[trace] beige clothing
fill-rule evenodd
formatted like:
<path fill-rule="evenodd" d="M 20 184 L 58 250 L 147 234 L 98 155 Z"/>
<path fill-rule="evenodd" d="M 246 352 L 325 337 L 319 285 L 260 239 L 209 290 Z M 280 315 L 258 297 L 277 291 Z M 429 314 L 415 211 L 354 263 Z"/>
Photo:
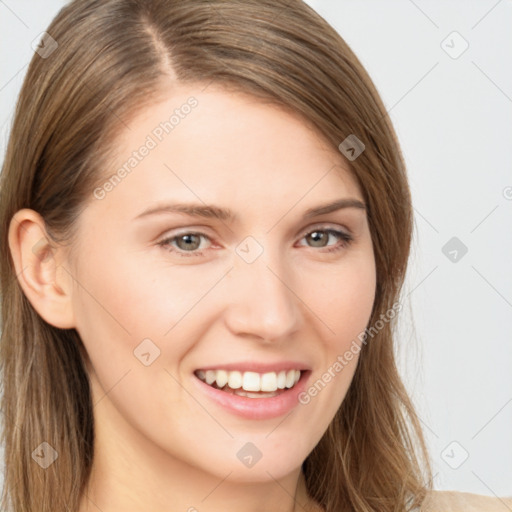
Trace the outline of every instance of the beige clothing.
<path fill-rule="evenodd" d="M 421 508 L 421 512 L 512 512 L 512 496 L 506 497 L 493 497 L 470 493 L 453 491 L 432 491 L 425 500 Z"/>
<path fill-rule="evenodd" d="M 428 494 L 421 507 L 420 512 L 512 512 L 512 496 L 508 497 L 493 497 L 464 492 L 452 491 L 439 491 L 435 490 Z M 317 504 L 315 509 L 313 507 L 314 512 L 324 512 L 324 509 Z"/>

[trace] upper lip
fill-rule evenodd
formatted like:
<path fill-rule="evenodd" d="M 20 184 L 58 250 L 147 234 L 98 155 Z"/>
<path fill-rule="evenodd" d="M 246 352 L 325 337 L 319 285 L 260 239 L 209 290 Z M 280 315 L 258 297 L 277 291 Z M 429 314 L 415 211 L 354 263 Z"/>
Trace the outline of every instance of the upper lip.
<path fill-rule="evenodd" d="M 220 370 L 245 372 L 252 371 L 257 373 L 280 372 L 280 371 L 297 370 L 305 371 L 310 369 L 308 365 L 300 362 L 289 361 L 275 362 L 275 363 L 248 361 L 240 361 L 242 362 L 225 363 L 221 363 L 214 365 L 203 366 L 196 369 L 205 371 L 210 370 Z"/>

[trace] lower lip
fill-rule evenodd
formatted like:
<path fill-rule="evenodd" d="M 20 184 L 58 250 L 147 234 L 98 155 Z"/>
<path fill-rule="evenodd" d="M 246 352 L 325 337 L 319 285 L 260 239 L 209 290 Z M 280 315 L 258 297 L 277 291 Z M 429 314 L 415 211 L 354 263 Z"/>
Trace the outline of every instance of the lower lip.
<path fill-rule="evenodd" d="M 311 371 L 307 370 L 302 372 L 299 380 L 292 388 L 283 390 L 279 395 L 273 397 L 263 398 L 251 398 L 240 396 L 222 391 L 207 384 L 194 375 L 192 376 L 195 384 L 202 393 L 225 409 L 234 414 L 249 419 L 260 420 L 273 418 L 281 416 L 289 412 L 299 403 L 298 396 L 306 388 L 306 383 L 309 378 Z"/>

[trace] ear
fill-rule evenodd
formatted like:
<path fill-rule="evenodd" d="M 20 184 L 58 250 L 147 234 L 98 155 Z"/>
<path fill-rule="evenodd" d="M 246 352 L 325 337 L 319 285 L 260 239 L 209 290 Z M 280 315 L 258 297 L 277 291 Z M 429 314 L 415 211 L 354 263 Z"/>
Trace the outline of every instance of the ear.
<path fill-rule="evenodd" d="M 35 309 L 46 322 L 58 328 L 71 328 L 75 326 L 75 320 L 72 305 L 72 290 L 73 280 L 71 275 L 65 268 L 59 268 L 65 260 L 66 253 L 63 248 L 53 243 L 47 233 L 44 220 L 38 213 L 30 209 L 21 209 L 12 217 L 9 228 L 8 241 L 18 281 L 25 295 Z"/>

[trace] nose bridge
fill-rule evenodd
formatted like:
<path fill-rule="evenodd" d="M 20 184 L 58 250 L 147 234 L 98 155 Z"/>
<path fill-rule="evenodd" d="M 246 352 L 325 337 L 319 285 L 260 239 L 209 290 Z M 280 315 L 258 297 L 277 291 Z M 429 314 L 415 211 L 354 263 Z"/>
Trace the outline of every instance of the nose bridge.
<path fill-rule="evenodd" d="M 293 285 L 290 281 L 290 272 L 284 255 L 276 248 L 264 248 L 262 244 L 250 236 L 237 247 L 234 267 L 227 277 L 230 284 L 229 292 L 232 297 L 227 315 L 228 327 L 236 334 L 252 334 L 268 341 L 274 340 L 288 336 L 298 328 L 299 322 L 299 315 L 298 300 L 293 291 Z"/>

